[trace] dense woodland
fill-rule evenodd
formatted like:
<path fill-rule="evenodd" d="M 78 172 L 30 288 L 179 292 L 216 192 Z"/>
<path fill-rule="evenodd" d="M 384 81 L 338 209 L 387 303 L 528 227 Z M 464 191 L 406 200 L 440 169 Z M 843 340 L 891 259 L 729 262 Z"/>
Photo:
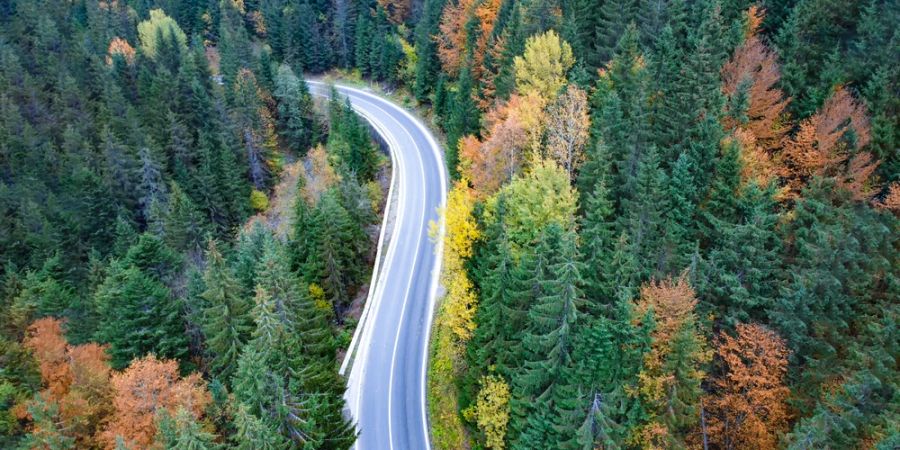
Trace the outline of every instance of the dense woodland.
<path fill-rule="evenodd" d="M 408 96 L 442 126 L 453 185 L 445 209 L 443 297 L 433 333 L 429 391 L 433 445 L 438 448 L 721 449 L 892 449 L 900 446 L 898 382 L 900 283 L 900 123 L 900 7 L 896 0 L 520 0 L 185 0 L 59 1 L 12 0 L 0 4 L 0 258 L 4 265 L 0 312 L 0 446 L 7 448 L 136 448 L 206 449 L 349 448 L 356 430 L 341 416 L 343 381 L 336 373 L 336 352 L 346 338 L 345 317 L 366 275 L 380 191 L 374 181 L 384 163 L 361 120 L 337 97 L 317 112 L 301 76 L 335 70 L 381 83 Z M 247 218 L 271 210 L 280 177 L 295 163 L 301 166 L 288 233 Z"/>
<path fill-rule="evenodd" d="M 306 67 L 274 53 L 252 26 L 255 12 L 230 0 L 197 7 L 198 2 L 181 2 L 13 1 L 0 6 L 0 257 L 3 263 L 0 317 L 0 448 L 54 449 L 115 448 L 212 449 L 349 448 L 357 433 L 343 414 L 344 379 L 337 374 L 337 352 L 349 340 L 346 319 L 359 289 L 367 281 L 383 188 L 375 180 L 386 163 L 363 121 L 336 95 L 315 104 L 302 77 Z M 266 216 L 278 207 L 285 223 L 270 223 Z M 290 173 L 297 184 L 278 187 L 281 176 Z"/>

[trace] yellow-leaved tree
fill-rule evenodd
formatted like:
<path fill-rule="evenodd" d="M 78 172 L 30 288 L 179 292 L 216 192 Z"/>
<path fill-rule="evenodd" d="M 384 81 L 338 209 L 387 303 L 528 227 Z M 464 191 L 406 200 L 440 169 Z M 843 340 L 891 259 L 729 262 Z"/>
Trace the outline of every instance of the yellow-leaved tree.
<path fill-rule="evenodd" d="M 523 56 L 514 59 L 516 86 L 520 94 L 525 95 L 536 93 L 547 102 L 555 98 L 558 93 L 567 83 L 566 73 L 573 66 L 575 61 L 571 46 L 559 37 L 555 31 L 551 30 L 542 34 L 528 38 Z"/>
<path fill-rule="evenodd" d="M 502 377 L 495 375 L 489 375 L 481 378 L 481 386 L 474 406 L 471 412 L 478 427 L 484 434 L 485 444 L 488 448 L 502 450 L 505 445 L 505 439 L 509 417 L 510 387 Z"/>
<path fill-rule="evenodd" d="M 174 19 L 166 15 L 162 9 L 154 9 L 150 11 L 150 18 L 138 24 L 137 28 L 140 41 L 140 47 L 144 54 L 151 58 L 155 58 L 159 44 L 158 39 L 163 39 L 176 42 L 181 49 L 183 53 L 187 51 L 187 39 L 186 35 Z"/>
<path fill-rule="evenodd" d="M 445 223 L 444 245 L 441 280 L 446 292 L 442 299 L 432 336 L 431 349 L 431 362 L 428 379 L 429 405 L 432 424 L 433 447 L 440 449 L 458 448 L 459 444 L 465 440 L 465 429 L 459 416 L 458 395 L 455 381 L 459 376 L 464 364 L 465 343 L 470 339 L 475 329 L 474 317 L 477 305 L 477 298 L 464 266 L 466 259 L 472 256 L 472 245 L 481 234 L 472 214 L 475 202 L 475 193 L 468 185 L 467 180 L 463 179 L 454 184 L 448 195 L 446 207 L 440 212 Z M 432 239 L 438 239 L 439 224 L 432 221 L 429 226 Z"/>
<path fill-rule="evenodd" d="M 477 302 L 472 283 L 469 279 L 464 266 L 465 262 L 472 254 L 473 243 L 481 235 L 472 214 L 475 201 L 474 192 L 469 188 L 467 180 L 459 180 L 448 194 L 447 204 L 442 213 L 445 223 L 442 283 L 446 290 L 442 305 L 443 313 L 441 317 L 444 322 L 452 331 L 458 342 L 465 342 L 470 338 L 475 329 L 474 316 Z M 435 237 L 437 224 L 431 222 L 431 234 Z"/>

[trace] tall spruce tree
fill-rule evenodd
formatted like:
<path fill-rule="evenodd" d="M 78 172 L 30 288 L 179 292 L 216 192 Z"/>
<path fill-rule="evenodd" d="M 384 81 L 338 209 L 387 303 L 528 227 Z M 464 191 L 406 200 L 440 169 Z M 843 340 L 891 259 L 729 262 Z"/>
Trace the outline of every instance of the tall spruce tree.
<path fill-rule="evenodd" d="M 237 362 L 244 344 L 249 340 L 253 325 L 250 313 L 251 305 L 247 298 L 242 296 L 243 292 L 219 250 L 215 241 L 210 239 L 206 256 L 207 267 L 203 275 L 205 290 L 200 295 L 207 304 L 203 313 L 203 332 L 206 338 L 206 349 L 211 358 L 210 371 L 216 377 L 227 382 L 237 367 Z"/>

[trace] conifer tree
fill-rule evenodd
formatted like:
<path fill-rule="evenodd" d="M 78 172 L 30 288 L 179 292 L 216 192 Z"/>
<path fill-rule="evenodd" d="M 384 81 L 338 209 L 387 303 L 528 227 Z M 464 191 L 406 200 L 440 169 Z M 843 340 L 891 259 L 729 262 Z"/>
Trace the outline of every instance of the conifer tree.
<path fill-rule="evenodd" d="M 234 414 L 234 422 L 236 430 L 235 434 L 232 439 L 237 450 L 279 450 L 287 447 L 287 444 L 282 436 L 275 430 L 264 420 L 257 417 L 250 413 L 245 405 L 239 403 Z"/>
<path fill-rule="evenodd" d="M 650 147 L 642 157 L 633 186 L 634 192 L 633 198 L 623 202 L 622 208 L 623 214 L 620 229 L 627 232 L 641 278 L 646 279 L 658 265 L 659 252 L 660 248 L 663 222 L 662 211 L 666 209 L 667 201 L 664 190 L 667 182 L 665 173 L 661 170 L 657 153 L 655 147 Z"/>
<path fill-rule="evenodd" d="M 422 17 L 416 25 L 415 32 L 415 45 L 417 56 L 414 89 L 415 96 L 421 102 L 429 99 L 429 95 L 435 87 L 440 74 L 440 61 L 437 55 L 437 49 L 434 37 L 439 31 L 438 27 L 445 0 L 428 0 L 424 2 Z"/>
<path fill-rule="evenodd" d="M 459 161 L 458 148 L 458 142 L 463 136 L 477 132 L 480 119 L 480 112 L 477 108 L 473 97 L 476 93 L 471 68 L 467 65 L 461 70 L 454 94 L 448 103 L 447 132 L 447 139 L 446 162 L 451 175 L 455 179 L 458 175 L 458 165 Z"/>
<path fill-rule="evenodd" d="M 612 285 L 613 269 L 611 265 L 615 248 L 615 225 L 613 221 L 614 211 L 605 180 L 600 178 L 587 198 L 582 229 L 580 234 L 582 251 L 585 266 L 593 269 L 585 271 L 586 312 L 594 316 L 601 312 L 615 300 L 615 293 L 610 291 L 605 287 Z"/>
<path fill-rule="evenodd" d="M 695 197 L 692 191 L 694 187 L 687 156 L 683 152 L 675 162 L 666 191 L 669 208 L 665 213 L 661 230 L 663 234 L 658 263 L 656 270 L 658 276 L 672 276 L 683 270 L 688 266 L 689 258 L 694 249 L 695 224 L 694 219 L 696 208 L 691 199 Z"/>
<path fill-rule="evenodd" d="M 96 292 L 94 299 L 100 321 L 96 336 L 99 341 L 110 344 L 111 365 L 115 368 L 123 368 L 133 359 L 152 353 L 166 358 L 181 359 L 185 357 L 187 348 L 181 312 L 180 302 L 172 297 L 167 288 L 155 277 L 144 272 L 135 265 L 126 265 L 121 262 L 113 262 L 105 279 Z"/>
<path fill-rule="evenodd" d="M 240 69 L 237 73 L 231 92 L 232 120 L 247 163 L 249 178 L 254 188 L 261 191 L 267 189 L 272 183 L 271 178 L 276 169 L 275 158 L 276 143 L 274 133 L 274 128 L 269 111 L 261 97 L 261 91 L 255 76 L 249 69 Z"/>
<path fill-rule="evenodd" d="M 211 371 L 218 379 L 229 380 L 237 365 L 237 361 L 244 344 L 248 341 L 252 327 L 250 312 L 250 305 L 242 295 L 242 291 L 214 241 L 210 239 L 207 251 L 207 265 L 203 278 L 206 289 L 201 295 L 207 306 L 203 312 L 203 331 L 206 338 L 206 348 L 211 357 Z"/>
<path fill-rule="evenodd" d="M 575 424 L 560 424 L 561 412 L 566 409 L 571 394 L 562 378 L 572 363 L 572 343 L 579 307 L 583 299 L 581 288 L 581 264 L 578 258 L 574 233 L 564 231 L 556 224 L 552 224 L 546 230 L 537 249 L 538 253 L 550 255 L 545 279 L 539 281 L 542 291 L 528 311 L 528 320 L 522 344 L 527 351 L 524 367 L 515 380 L 515 396 L 511 443 L 511 448 L 523 448 L 552 446 L 564 436 L 572 436 Z"/>
<path fill-rule="evenodd" d="M 360 224 L 355 222 L 340 202 L 337 193 L 331 189 L 321 197 L 311 220 L 311 228 L 317 234 L 310 239 L 311 244 L 303 272 L 307 282 L 317 282 L 324 288 L 335 311 L 339 311 L 349 305 L 350 289 L 360 281 L 363 275 L 362 260 L 366 248 L 367 238 Z"/>
<path fill-rule="evenodd" d="M 620 39 L 626 33 L 626 27 L 635 20 L 638 6 L 636 0 L 614 0 L 604 2 L 597 11 L 596 38 L 594 42 L 595 50 L 595 55 L 590 62 L 597 66 L 603 65 L 612 59 L 615 50 Z"/>
<path fill-rule="evenodd" d="M 304 154 L 317 138 L 317 131 L 312 109 L 312 100 L 305 82 L 299 79 L 287 64 L 281 64 L 278 69 L 275 84 L 276 88 L 273 94 L 278 101 L 278 117 L 279 133 L 287 147 L 300 155 Z"/>
<path fill-rule="evenodd" d="M 202 239 L 206 231 L 208 222 L 201 216 L 193 201 L 186 194 L 176 182 L 172 181 L 169 188 L 170 194 L 168 207 L 164 223 L 165 232 L 164 237 L 166 244 L 176 251 L 192 253 L 200 249 Z"/>

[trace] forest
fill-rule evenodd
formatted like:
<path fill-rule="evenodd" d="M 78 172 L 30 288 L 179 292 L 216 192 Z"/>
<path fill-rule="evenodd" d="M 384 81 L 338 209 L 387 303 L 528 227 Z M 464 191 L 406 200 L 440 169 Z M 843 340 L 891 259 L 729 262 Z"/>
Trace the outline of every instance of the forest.
<path fill-rule="evenodd" d="M 426 115 L 442 135 L 452 186 L 444 209 L 442 291 L 432 336 L 427 388 L 432 445 L 439 449 L 892 449 L 900 447 L 900 149 L 900 4 L 893 0 L 122 0 L 7 0 L 0 7 L 0 447 L 28 449 L 348 449 L 358 432 L 344 413 L 344 381 L 336 370 L 369 275 L 389 165 L 362 119 L 338 95 L 314 100 L 303 78 L 324 74 L 378 85 Z"/>

